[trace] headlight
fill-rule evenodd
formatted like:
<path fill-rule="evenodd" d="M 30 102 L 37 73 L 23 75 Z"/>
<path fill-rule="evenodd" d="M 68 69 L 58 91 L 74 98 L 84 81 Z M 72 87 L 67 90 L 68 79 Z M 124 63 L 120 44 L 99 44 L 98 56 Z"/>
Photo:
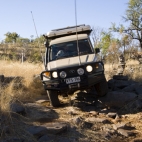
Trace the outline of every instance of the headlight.
<path fill-rule="evenodd" d="M 52 74 L 53 78 L 57 78 L 58 76 L 57 72 L 55 70 Z"/>
<path fill-rule="evenodd" d="M 61 78 L 65 78 L 67 75 L 65 71 L 61 71 L 60 74 L 60 76 Z"/>
<path fill-rule="evenodd" d="M 87 72 L 91 72 L 93 69 L 91 65 L 88 65 L 86 68 Z"/>
<path fill-rule="evenodd" d="M 79 75 L 83 75 L 84 73 L 84 69 L 80 68 L 77 70 L 77 71 Z"/>
<path fill-rule="evenodd" d="M 50 72 L 44 72 L 43 75 L 47 77 L 50 77 Z"/>

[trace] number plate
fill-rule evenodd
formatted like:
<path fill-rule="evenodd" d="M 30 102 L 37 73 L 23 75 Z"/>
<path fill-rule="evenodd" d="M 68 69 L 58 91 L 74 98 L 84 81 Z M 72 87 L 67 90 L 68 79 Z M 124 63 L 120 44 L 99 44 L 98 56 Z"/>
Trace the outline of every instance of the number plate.
<path fill-rule="evenodd" d="M 66 79 L 66 84 L 72 84 L 70 83 L 80 82 L 80 80 L 81 82 L 80 77 L 72 77 L 74 78 L 70 78 Z"/>

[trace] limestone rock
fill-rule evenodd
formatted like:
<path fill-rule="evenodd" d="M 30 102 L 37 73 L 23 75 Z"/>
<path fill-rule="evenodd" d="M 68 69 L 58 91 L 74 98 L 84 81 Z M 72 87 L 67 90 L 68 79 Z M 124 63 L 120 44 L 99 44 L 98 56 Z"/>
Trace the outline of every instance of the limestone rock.
<path fill-rule="evenodd" d="M 111 112 L 107 114 L 107 117 L 114 118 L 115 119 L 118 114 L 113 112 Z"/>
<path fill-rule="evenodd" d="M 90 117 L 92 118 L 87 118 L 86 120 L 87 122 L 98 123 L 105 123 L 103 124 L 107 123 L 111 123 L 110 122 L 108 119 L 104 118 L 100 118 Z"/>
<path fill-rule="evenodd" d="M 47 123 L 43 125 L 43 127 L 45 127 L 47 131 L 47 133 L 49 133 L 49 134 L 58 134 L 67 131 L 67 128 L 70 126 L 67 123 L 64 122 L 51 122 L 51 123 Z M 42 126 L 42 125 L 41 126 Z"/>
<path fill-rule="evenodd" d="M 135 132 L 127 130 L 122 129 L 118 129 L 118 133 L 119 133 L 124 136 L 126 137 L 133 136 L 136 134 Z"/>

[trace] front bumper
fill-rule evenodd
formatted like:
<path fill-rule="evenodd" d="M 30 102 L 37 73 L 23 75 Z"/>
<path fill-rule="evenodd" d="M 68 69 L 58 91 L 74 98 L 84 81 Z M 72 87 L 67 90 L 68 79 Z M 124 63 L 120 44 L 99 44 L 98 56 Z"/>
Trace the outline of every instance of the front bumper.
<path fill-rule="evenodd" d="M 53 80 L 43 81 L 43 85 L 45 90 L 54 90 L 62 92 L 75 91 L 83 89 L 86 89 L 91 87 L 105 79 L 104 73 L 103 72 L 99 72 L 97 73 L 96 73 L 84 76 L 80 76 L 80 82 L 72 83 L 68 84 L 66 83 L 66 79 L 59 79 Z"/>

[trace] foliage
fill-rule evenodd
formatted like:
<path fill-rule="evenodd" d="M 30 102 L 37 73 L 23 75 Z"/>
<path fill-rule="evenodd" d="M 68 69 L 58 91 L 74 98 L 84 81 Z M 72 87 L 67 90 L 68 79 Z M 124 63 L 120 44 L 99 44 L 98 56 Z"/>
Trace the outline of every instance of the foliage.
<path fill-rule="evenodd" d="M 44 44 L 45 40 L 45 39 L 41 34 L 40 37 L 35 38 L 33 41 L 35 44 Z"/>
<path fill-rule="evenodd" d="M 7 43 L 16 43 L 17 39 L 19 36 L 16 32 L 11 32 L 13 33 L 8 32 L 4 35 L 6 36 L 5 41 Z"/>
<path fill-rule="evenodd" d="M 123 18 L 129 25 L 128 27 L 124 27 L 122 24 L 118 27 L 116 27 L 115 23 L 113 23 L 111 28 L 110 29 L 115 32 L 124 33 L 129 36 L 134 40 L 137 40 L 138 41 L 141 48 L 142 50 L 142 0 L 129 0 L 128 4 L 128 8 L 127 8 L 125 16 Z"/>
<path fill-rule="evenodd" d="M 17 42 L 22 43 L 30 43 L 30 39 L 26 38 L 19 37 L 18 39 L 17 37 Z"/>
<path fill-rule="evenodd" d="M 112 37 L 112 36 L 110 32 L 102 32 L 101 46 L 103 54 L 106 54 L 109 47 L 111 43 Z"/>

